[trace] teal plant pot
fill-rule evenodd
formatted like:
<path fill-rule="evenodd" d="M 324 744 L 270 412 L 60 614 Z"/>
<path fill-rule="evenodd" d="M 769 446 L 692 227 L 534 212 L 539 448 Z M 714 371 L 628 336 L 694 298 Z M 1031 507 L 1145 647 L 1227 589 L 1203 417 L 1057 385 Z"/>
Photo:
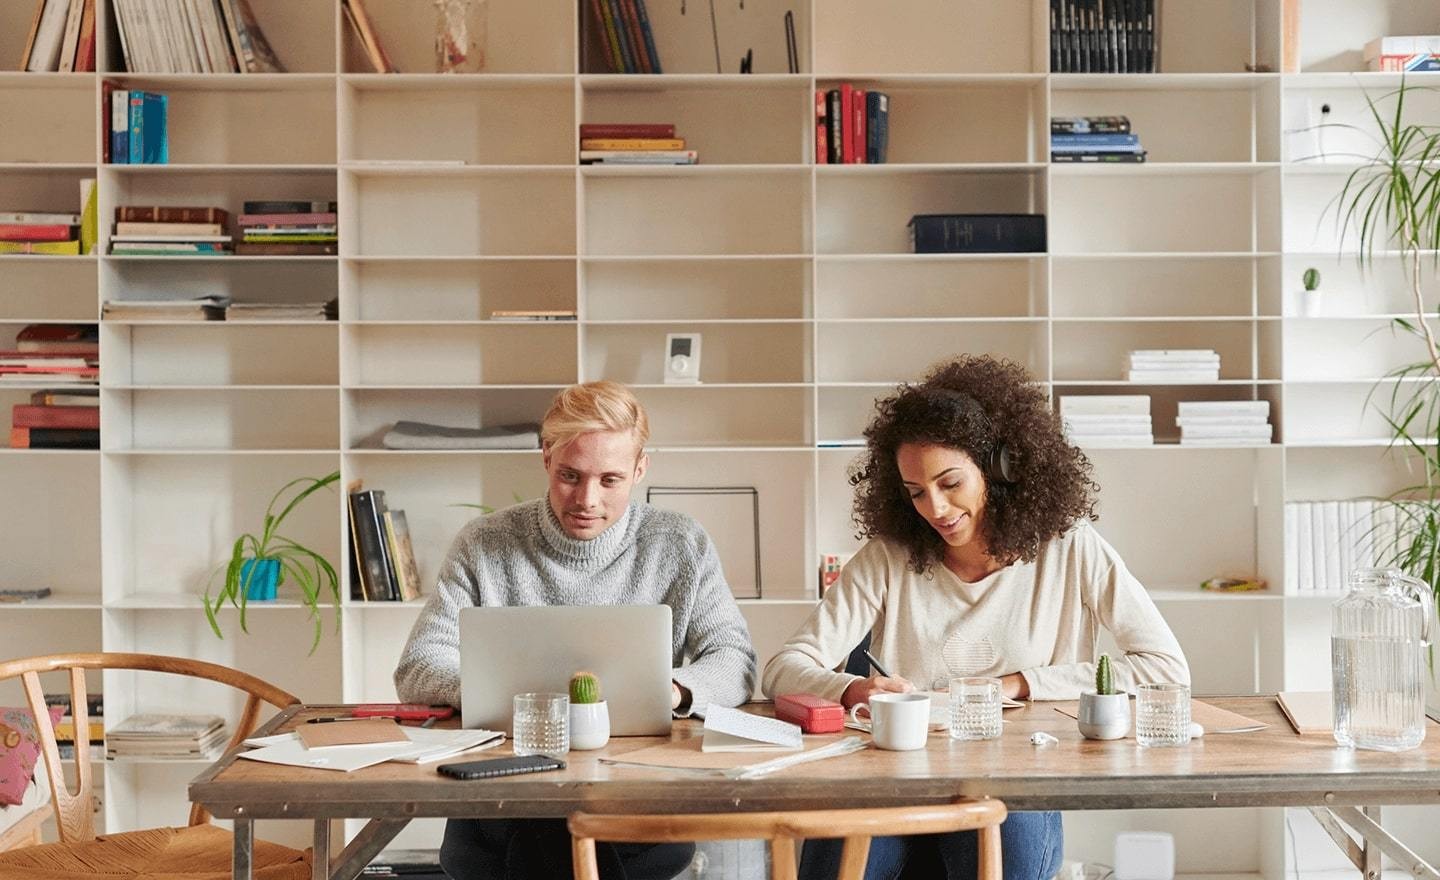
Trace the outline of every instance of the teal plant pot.
<path fill-rule="evenodd" d="M 240 576 L 241 585 L 249 584 L 246 589 L 246 601 L 256 601 L 275 600 L 277 596 L 277 587 L 280 571 L 280 560 L 267 558 L 265 559 L 247 559 L 243 561 Z"/>

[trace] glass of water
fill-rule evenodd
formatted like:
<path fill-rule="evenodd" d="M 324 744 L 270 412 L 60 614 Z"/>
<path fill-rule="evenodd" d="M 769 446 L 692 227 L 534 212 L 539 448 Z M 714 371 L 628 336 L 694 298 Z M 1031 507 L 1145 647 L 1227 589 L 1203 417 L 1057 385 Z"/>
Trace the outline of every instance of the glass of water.
<path fill-rule="evenodd" d="M 1002 686 L 999 678 L 981 677 L 952 678 L 949 683 L 950 725 L 950 735 L 954 740 L 986 740 L 998 738 L 1002 730 Z"/>
<path fill-rule="evenodd" d="M 513 737 L 512 744 L 514 753 L 521 756 L 539 754 L 554 756 L 567 753 L 570 748 L 568 723 L 569 717 L 569 695 L 557 693 L 523 693 L 513 697 Z"/>
<path fill-rule="evenodd" d="M 1186 745 L 1191 739 L 1190 689 L 1186 685 L 1166 682 L 1141 684 L 1137 686 L 1135 729 L 1137 744 L 1145 747 Z"/>

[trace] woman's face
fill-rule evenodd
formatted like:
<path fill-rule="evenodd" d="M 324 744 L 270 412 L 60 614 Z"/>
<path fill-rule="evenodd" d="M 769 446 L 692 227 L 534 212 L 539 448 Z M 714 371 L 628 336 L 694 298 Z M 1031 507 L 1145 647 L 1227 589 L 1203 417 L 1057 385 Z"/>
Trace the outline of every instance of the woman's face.
<path fill-rule="evenodd" d="M 951 548 L 960 548 L 977 540 L 985 509 L 986 484 L 981 470 L 966 452 L 934 444 L 904 443 L 897 449 L 896 458 L 901 480 L 916 510 Z"/>

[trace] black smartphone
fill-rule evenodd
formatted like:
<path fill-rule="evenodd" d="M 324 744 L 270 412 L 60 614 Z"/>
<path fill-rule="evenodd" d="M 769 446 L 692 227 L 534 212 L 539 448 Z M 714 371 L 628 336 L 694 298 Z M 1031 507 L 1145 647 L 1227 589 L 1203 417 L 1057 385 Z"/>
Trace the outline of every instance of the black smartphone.
<path fill-rule="evenodd" d="M 437 769 L 439 773 L 457 779 L 468 780 L 512 775 L 562 769 L 566 768 L 566 762 L 560 759 L 543 755 L 530 755 L 495 758 L 440 765 Z"/>

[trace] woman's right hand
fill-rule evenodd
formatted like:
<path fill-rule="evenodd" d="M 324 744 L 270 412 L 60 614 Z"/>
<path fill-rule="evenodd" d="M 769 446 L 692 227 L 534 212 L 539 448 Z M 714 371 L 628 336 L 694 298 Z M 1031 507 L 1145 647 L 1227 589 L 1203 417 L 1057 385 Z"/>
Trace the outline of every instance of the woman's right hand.
<path fill-rule="evenodd" d="M 855 680 L 847 687 L 842 696 L 842 704 L 847 710 L 860 703 L 867 703 L 873 693 L 904 693 L 914 691 L 914 685 L 904 678 L 873 675 L 868 678 Z"/>

